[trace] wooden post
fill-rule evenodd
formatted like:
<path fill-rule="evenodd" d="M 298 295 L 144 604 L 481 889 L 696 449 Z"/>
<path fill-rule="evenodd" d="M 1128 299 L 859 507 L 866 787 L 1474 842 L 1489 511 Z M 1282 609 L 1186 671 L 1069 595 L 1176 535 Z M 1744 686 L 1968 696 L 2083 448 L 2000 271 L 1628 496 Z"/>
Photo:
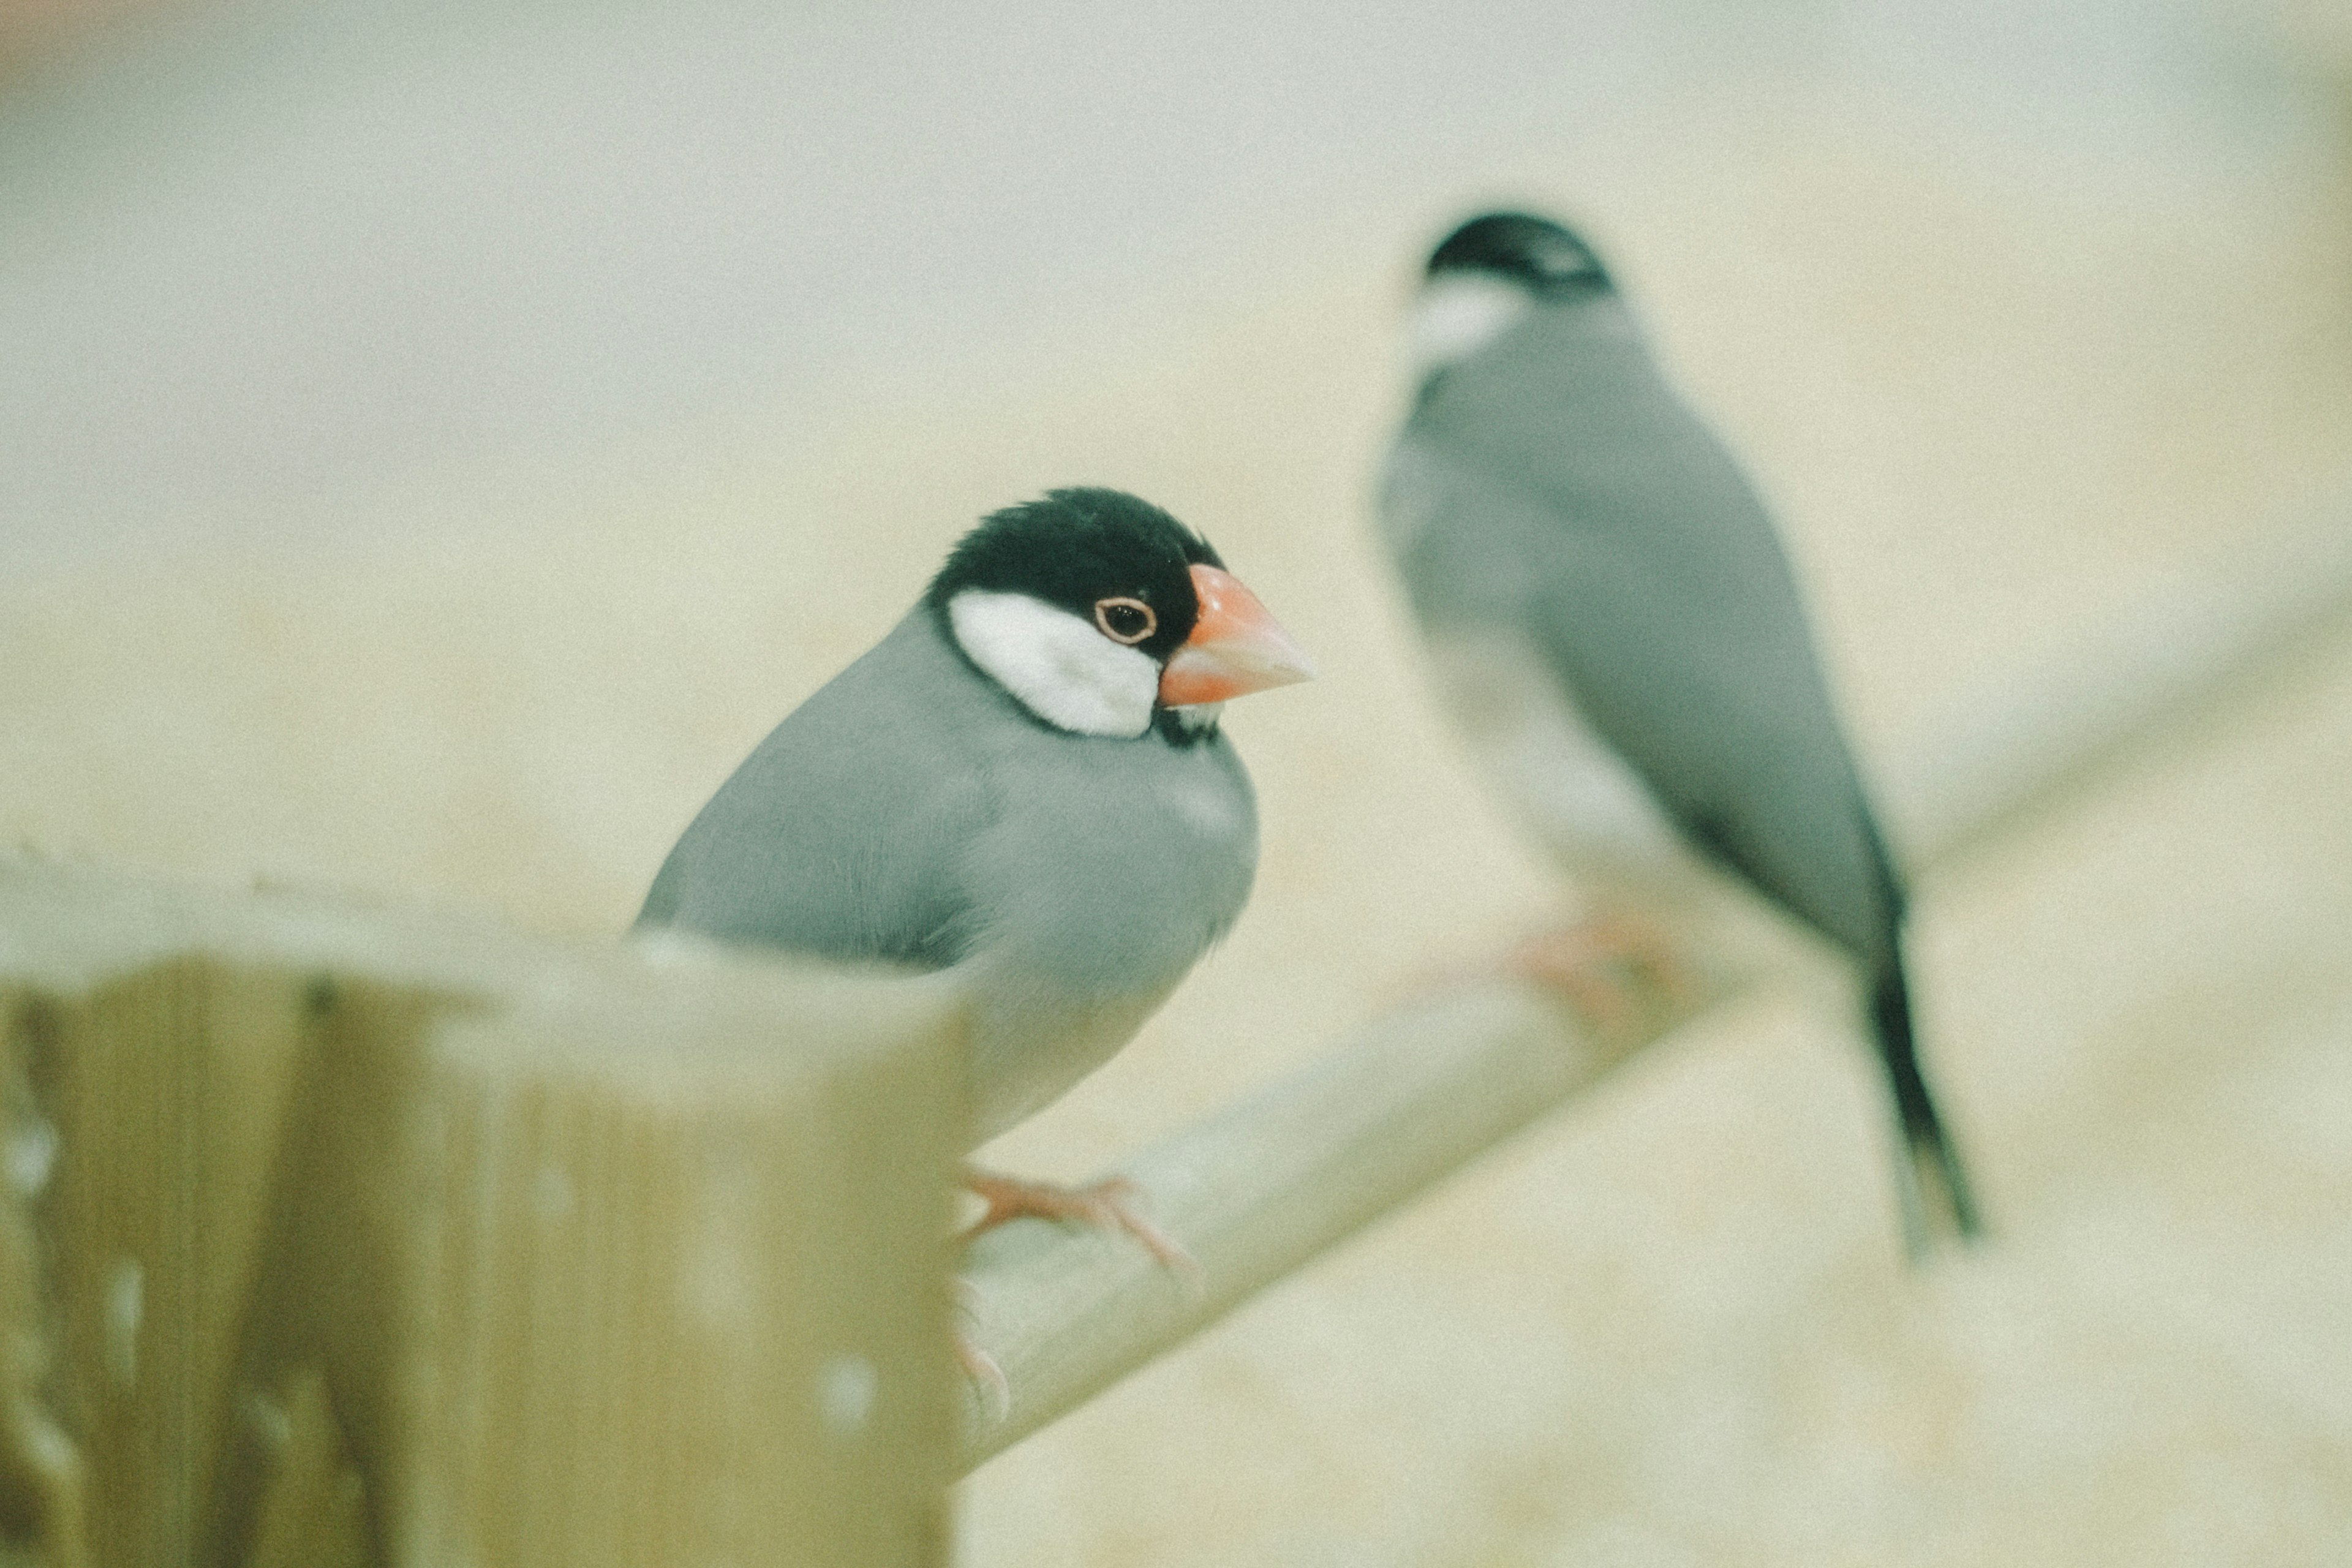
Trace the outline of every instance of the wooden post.
<path fill-rule="evenodd" d="M 934 990 L 896 978 L 784 970 L 689 952 L 563 948 L 467 921 L 296 897 L 158 887 L 37 862 L 0 862 L 0 1118 L 8 1184 L 0 1236 L 0 1541 L 55 1568 L 273 1564 L 931 1564 L 942 1563 L 957 1385 L 948 1350 L 947 1201 L 962 1132 L 961 1021 Z"/>

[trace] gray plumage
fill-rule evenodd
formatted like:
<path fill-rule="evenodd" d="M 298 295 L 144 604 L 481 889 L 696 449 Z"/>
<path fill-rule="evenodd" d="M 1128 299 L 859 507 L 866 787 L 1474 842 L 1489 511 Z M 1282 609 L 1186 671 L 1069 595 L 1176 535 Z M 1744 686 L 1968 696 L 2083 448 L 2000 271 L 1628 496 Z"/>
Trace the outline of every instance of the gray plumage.
<path fill-rule="evenodd" d="M 1622 305 L 1612 298 L 1538 311 L 1471 363 L 1438 375 L 1413 414 L 1393 462 L 1386 513 L 1415 612 L 1436 637 L 1514 627 L 1558 674 L 1589 724 L 1633 766 L 1683 830 L 1788 909 L 1874 965 L 1887 958 L 1902 900 L 1883 856 L 1810 638 L 1791 572 L 1767 515 L 1741 472 L 1662 379 Z"/>
<path fill-rule="evenodd" d="M 1607 884 L 1674 883 L 1695 851 L 1851 952 L 1868 983 L 1873 1021 L 1913 1168 L 1903 1172 L 1906 1231 L 1918 1241 L 1922 1173 L 1941 1192 L 1946 1222 L 1963 1234 L 1977 1227 L 1968 1188 L 1916 1063 L 1900 942 L 1905 898 L 1837 719 L 1789 563 L 1766 510 L 1738 464 L 1665 380 L 1631 314 L 1581 243 L 1539 220 L 1511 218 L 1538 243 L 1574 246 L 1571 274 L 1549 278 L 1508 258 L 1527 242 L 1510 230 L 1461 230 L 1480 251 L 1460 270 L 1519 287 L 1525 303 L 1470 337 L 1469 352 L 1428 374 L 1390 460 L 1381 524 L 1417 616 L 1468 709 L 1485 709 L 1488 730 L 1550 728 L 1549 747 L 1520 746 L 1516 787 L 1566 858 Z M 1643 802 L 1662 820 L 1653 840 L 1633 821 Z M 1549 693 L 1498 694 L 1513 673 Z"/>
<path fill-rule="evenodd" d="M 1258 854 L 1255 796 L 1238 757 L 1222 734 L 1159 724 L 1137 738 L 1072 733 L 1044 723 L 964 657 L 937 606 L 927 602 L 777 726 L 700 811 L 662 866 L 640 913 L 639 926 L 676 926 L 727 942 L 848 960 L 878 960 L 943 973 L 972 997 L 976 1142 L 1048 1103 L 1119 1047 L 1242 910 Z"/>

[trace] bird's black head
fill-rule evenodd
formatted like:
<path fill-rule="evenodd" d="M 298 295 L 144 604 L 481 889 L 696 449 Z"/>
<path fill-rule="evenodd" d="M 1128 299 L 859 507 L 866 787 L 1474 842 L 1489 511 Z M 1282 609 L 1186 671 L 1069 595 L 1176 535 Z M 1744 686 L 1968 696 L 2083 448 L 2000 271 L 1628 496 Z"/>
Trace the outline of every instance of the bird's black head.
<path fill-rule="evenodd" d="M 1608 273 L 1591 249 L 1572 231 L 1551 220 L 1523 213 L 1505 211 L 1482 215 L 1461 225 L 1433 250 L 1426 268 L 1429 279 L 1449 275 L 1482 274 L 1506 279 L 1545 299 L 1585 291 L 1606 291 L 1613 287 Z"/>
<path fill-rule="evenodd" d="M 958 542 L 928 589 L 927 603 L 942 614 L 955 595 L 969 589 L 1022 594 L 1095 622 L 1107 637 L 1164 662 L 1191 635 L 1201 610 L 1189 568 L 1194 564 L 1223 567 L 1215 549 L 1171 514 L 1132 495 L 1104 488 L 1066 488 L 991 514 Z"/>

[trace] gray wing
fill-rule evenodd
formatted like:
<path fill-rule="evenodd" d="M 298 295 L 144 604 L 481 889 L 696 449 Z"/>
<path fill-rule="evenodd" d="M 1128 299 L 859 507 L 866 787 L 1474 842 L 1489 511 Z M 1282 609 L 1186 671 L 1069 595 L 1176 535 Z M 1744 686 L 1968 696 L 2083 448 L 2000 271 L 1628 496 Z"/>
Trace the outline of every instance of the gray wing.
<path fill-rule="evenodd" d="M 974 918 L 962 877 L 963 851 L 989 814 L 986 790 L 943 735 L 940 683 L 969 678 L 946 665 L 919 612 L 778 724 L 704 807 L 665 860 L 636 923 L 677 926 L 721 939 L 846 959 L 881 959 L 943 968 L 962 955 Z"/>
<path fill-rule="evenodd" d="M 1902 897 L 1837 720 L 1790 566 L 1763 506 L 1727 453 L 1667 385 L 1619 310 L 1547 312 L 1432 386 L 1409 426 L 1391 505 L 1406 510 L 1405 575 L 1418 608 L 1431 619 L 1515 622 L 1547 659 L 1592 727 L 1632 764 L 1685 837 L 1799 917 L 1874 962 L 1892 951 Z"/>

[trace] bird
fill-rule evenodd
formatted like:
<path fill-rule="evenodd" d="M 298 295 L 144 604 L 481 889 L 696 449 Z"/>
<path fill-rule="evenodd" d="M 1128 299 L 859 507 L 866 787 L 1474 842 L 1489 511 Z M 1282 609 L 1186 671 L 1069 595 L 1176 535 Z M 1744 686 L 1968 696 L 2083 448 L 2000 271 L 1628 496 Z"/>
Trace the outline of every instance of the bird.
<path fill-rule="evenodd" d="M 1311 660 L 1204 539 L 1161 508 L 1118 489 L 1075 486 L 992 512 L 961 537 L 914 605 L 881 640 L 787 714 L 705 804 L 663 861 L 635 920 L 637 931 L 680 931 L 734 946 L 898 965 L 953 986 L 970 1007 L 971 1148 L 1040 1110 L 1122 1047 L 1244 910 L 1258 857 L 1254 786 L 1219 721 L 1225 700 L 1311 678 Z M 1072 1189 L 967 1170 L 963 1181 L 988 1206 L 968 1235 L 1026 1214 L 1126 1228 L 1165 1262 L 1184 1262 L 1181 1250 L 1130 1205 L 1122 1182 Z"/>
<path fill-rule="evenodd" d="M 1768 509 L 1737 458 L 1673 385 L 1599 254 L 1566 225 L 1525 211 L 1490 211 L 1458 225 L 1428 255 L 1411 312 L 1413 393 L 1379 481 L 1376 527 L 1401 580 L 1444 706 L 1504 795 L 1601 909 L 1692 908 L 1727 881 L 1748 889 L 1841 950 L 1857 972 L 1897 1134 L 1896 1201 L 1906 1246 L 1916 1259 L 1941 1237 L 1973 1238 L 1982 1229 L 1970 1185 L 1921 1066 L 1903 942 L 1906 892 L 1845 738 L 1790 564 Z M 1661 928 L 1633 914 L 1591 920 L 1581 951 L 1628 963 Z"/>

